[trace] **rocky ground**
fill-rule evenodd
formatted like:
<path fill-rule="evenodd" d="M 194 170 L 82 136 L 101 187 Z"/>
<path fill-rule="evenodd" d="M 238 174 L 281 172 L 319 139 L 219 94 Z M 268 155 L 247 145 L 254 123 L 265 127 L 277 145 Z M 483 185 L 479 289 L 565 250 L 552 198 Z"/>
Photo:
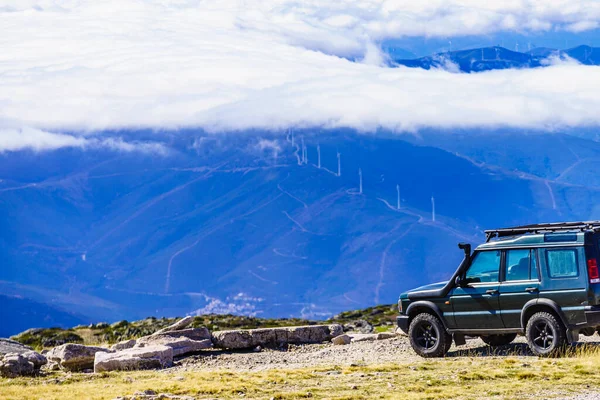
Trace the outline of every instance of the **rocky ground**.
<path fill-rule="evenodd" d="M 213 369 L 224 369 L 244 371 L 252 370 L 256 371 L 274 369 L 291 369 L 322 366 L 342 366 L 384 364 L 413 362 L 417 363 L 425 361 L 413 351 L 406 336 L 398 335 L 394 339 L 354 342 L 349 345 L 335 345 L 331 343 L 299 345 L 290 345 L 286 350 L 265 349 L 237 352 L 213 350 L 204 352 L 200 355 L 192 356 L 176 362 L 173 368 L 169 372 L 187 371 Z M 475 356 L 480 357 L 509 355 L 524 359 L 529 358 L 538 359 L 529 352 L 524 337 L 518 337 L 513 344 L 499 348 L 491 348 L 477 338 L 467 340 L 467 345 L 458 347 L 453 346 L 448 353 L 448 357 L 466 357 Z M 600 336 L 595 335 L 590 337 L 581 336 L 579 346 L 600 346 Z"/>

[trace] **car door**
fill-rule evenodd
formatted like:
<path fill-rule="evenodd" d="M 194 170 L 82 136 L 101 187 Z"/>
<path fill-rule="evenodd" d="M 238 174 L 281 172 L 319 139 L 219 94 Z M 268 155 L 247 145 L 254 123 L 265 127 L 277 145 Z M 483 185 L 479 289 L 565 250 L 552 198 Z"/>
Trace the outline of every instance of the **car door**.
<path fill-rule="evenodd" d="M 477 251 L 474 255 L 470 266 L 463 276 L 461 286 L 454 288 L 451 293 L 450 298 L 456 328 L 462 330 L 474 330 L 503 328 L 503 323 L 499 311 L 499 275 L 501 254 L 500 250 Z"/>
<path fill-rule="evenodd" d="M 528 301 L 538 298 L 540 285 L 538 257 L 536 249 L 510 249 L 505 251 L 501 277 L 502 281 L 499 287 L 499 293 L 500 311 L 505 328 L 513 328 L 517 329 L 521 327 L 521 313 L 524 306 Z"/>

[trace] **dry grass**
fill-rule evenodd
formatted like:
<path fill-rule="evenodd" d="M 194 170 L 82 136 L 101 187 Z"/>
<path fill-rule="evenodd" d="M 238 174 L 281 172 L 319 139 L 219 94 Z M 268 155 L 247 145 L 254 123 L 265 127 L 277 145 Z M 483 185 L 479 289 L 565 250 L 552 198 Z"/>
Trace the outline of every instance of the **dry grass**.
<path fill-rule="evenodd" d="M 598 348 L 589 349 L 584 346 L 570 351 L 563 358 L 545 359 L 515 356 L 495 357 L 473 357 L 467 354 L 457 357 L 434 360 L 426 360 L 390 365 L 358 365 L 343 367 L 335 366 L 277 371 L 245 372 L 224 370 L 188 372 L 158 371 L 110 373 L 91 375 L 58 373 L 38 378 L 0 379 L 0 399 L 109 399 L 147 389 L 175 394 L 185 394 L 200 398 L 238 399 L 242 398 L 275 399 L 327 398 L 334 399 L 434 399 L 447 398 L 466 399 L 479 398 L 518 399 L 536 393 L 549 397 L 564 397 L 583 391 L 600 389 L 600 383 L 597 377 L 600 354 Z"/>

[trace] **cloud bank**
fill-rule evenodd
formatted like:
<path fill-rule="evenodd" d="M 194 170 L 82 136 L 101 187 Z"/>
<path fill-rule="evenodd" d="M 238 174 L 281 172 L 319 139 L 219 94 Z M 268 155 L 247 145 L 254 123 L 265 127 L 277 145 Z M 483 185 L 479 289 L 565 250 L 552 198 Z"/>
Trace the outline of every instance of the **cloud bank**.
<path fill-rule="evenodd" d="M 482 2 L 478 0 L 432 0 L 425 2 L 406 0 L 347 0 L 331 2 L 312 0 L 224 0 L 216 2 L 187 0 L 0 0 L 0 105 L 0 149 L 82 146 L 91 138 L 47 133 L 66 130 L 83 132 L 116 129 L 201 127 L 209 131 L 260 129 L 278 130 L 293 126 L 348 127 L 369 131 L 380 128 L 402 131 L 430 127 L 493 127 L 544 128 L 600 125 L 600 72 L 600 68 L 559 61 L 544 69 L 495 71 L 475 74 L 453 74 L 447 71 L 381 67 L 385 59 L 375 44 L 387 38 L 407 36 L 444 37 L 487 34 L 497 31 L 537 32 L 551 30 L 583 31 L 597 28 L 600 21 L 600 3 L 592 0 L 567 0 Z M 349 57 L 363 61 L 354 63 L 343 57 Z"/>
<path fill-rule="evenodd" d="M 88 148 L 113 150 L 114 151 L 151 153 L 164 155 L 169 151 L 163 144 L 150 142 L 128 142 L 121 139 L 112 137 L 106 138 L 94 138 L 42 131 L 38 129 L 30 128 L 16 129 L 4 128 L 0 130 L 0 153 L 5 152 L 18 151 L 27 149 L 38 151 L 55 150 L 61 148 L 75 148 L 88 149 Z"/>

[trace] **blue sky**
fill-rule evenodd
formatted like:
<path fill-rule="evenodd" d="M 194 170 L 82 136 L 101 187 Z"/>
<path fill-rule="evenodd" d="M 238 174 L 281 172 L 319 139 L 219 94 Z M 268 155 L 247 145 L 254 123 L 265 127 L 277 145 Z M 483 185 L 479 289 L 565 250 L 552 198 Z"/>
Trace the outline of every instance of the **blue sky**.
<path fill-rule="evenodd" d="M 397 0 L 346 0 L 333 2 L 281 0 L 227 0 L 219 1 L 169 0 L 1 0 L 0 5 L 0 49 L 0 151 L 98 146 L 148 151 L 147 146 L 102 138 L 101 132 L 113 129 L 162 129 L 201 128 L 213 133 L 254 129 L 284 131 L 289 127 L 351 128 L 370 133 L 382 128 L 396 132 L 415 132 L 424 128 L 512 128 L 554 131 L 567 127 L 593 127 L 600 124 L 600 67 L 579 65 L 571 60 L 553 60 L 547 68 L 532 70 L 509 70 L 460 75 L 447 70 L 389 69 L 382 48 L 392 43 L 418 55 L 444 50 L 498 44 L 521 51 L 533 46 L 570 47 L 580 44 L 599 45 L 600 2 L 589 0 L 517 0 L 488 3 L 474 0 L 419 1 Z"/>

